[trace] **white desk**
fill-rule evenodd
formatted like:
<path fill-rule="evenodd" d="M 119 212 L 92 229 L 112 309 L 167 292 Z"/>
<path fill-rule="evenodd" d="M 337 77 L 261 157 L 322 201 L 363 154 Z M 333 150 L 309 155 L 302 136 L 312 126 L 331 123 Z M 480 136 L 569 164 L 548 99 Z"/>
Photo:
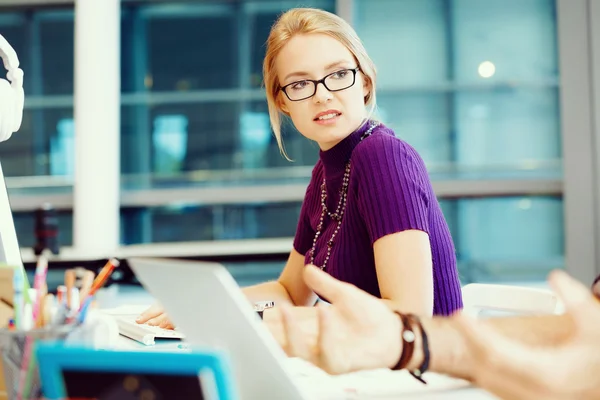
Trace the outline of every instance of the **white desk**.
<path fill-rule="evenodd" d="M 465 382 L 437 374 L 427 373 L 425 378 L 429 385 L 424 385 L 416 380 L 405 371 L 397 371 L 393 372 L 388 370 L 365 371 L 339 376 L 330 376 L 312 366 L 315 371 L 305 367 L 300 360 L 290 360 L 291 373 L 304 387 L 311 388 L 316 400 L 347 400 L 351 399 L 370 400 L 410 400 L 414 399 L 423 400 L 498 400 L 496 397 L 483 390 L 467 386 Z M 140 288 L 128 288 L 123 291 L 113 291 L 109 307 L 114 307 L 119 304 L 135 304 L 139 306 L 152 303 L 151 297 Z M 121 349 L 143 351 L 185 351 L 186 346 L 177 341 L 171 341 L 161 342 L 154 346 L 146 346 L 120 335 L 117 346 Z M 344 388 L 355 388 L 357 392 L 344 392 Z M 368 388 L 370 393 L 362 394 L 363 389 Z"/>
<path fill-rule="evenodd" d="M 496 397 L 481 389 L 467 386 L 465 382 L 441 375 L 430 373 L 425 374 L 429 385 L 424 385 L 417 381 L 405 371 L 397 371 L 393 372 L 388 370 L 365 371 L 339 376 L 330 376 L 321 371 L 314 373 L 311 368 L 305 368 L 301 360 L 289 359 L 291 374 L 300 385 L 309 388 L 309 393 L 314 394 L 315 400 L 498 400 Z M 146 346 L 122 336 L 119 339 L 119 348 L 140 351 L 185 351 L 187 346 L 178 342 L 160 342 L 153 346 Z M 356 392 L 343 390 L 357 388 Z M 366 387 L 368 393 L 363 393 Z M 376 390 L 372 390 L 375 385 Z"/>
<path fill-rule="evenodd" d="M 337 376 L 330 376 L 319 370 L 314 374 L 310 372 L 310 368 L 306 368 L 307 374 L 299 361 L 290 359 L 290 368 L 292 375 L 301 386 L 309 388 L 310 392 L 315 393 L 315 398 L 322 400 L 345 398 L 367 400 L 375 399 L 380 400 L 430 399 L 455 400 L 469 399 L 474 400 L 491 400 L 496 398 L 483 390 L 469 386 L 468 382 L 432 373 L 425 373 L 425 380 L 429 383 L 425 385 L 415 379 L 406 371 L 391 371 L 387 369 L 364 371 Z M 347 393 L 350 397 L 340 397 L 340 393 Z"/>

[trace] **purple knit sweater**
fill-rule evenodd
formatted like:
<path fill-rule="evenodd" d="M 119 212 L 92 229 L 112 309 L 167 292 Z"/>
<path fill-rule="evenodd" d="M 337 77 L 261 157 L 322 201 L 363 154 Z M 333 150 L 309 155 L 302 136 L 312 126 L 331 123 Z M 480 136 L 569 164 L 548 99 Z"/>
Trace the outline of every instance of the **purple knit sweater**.
<path fill-rule="evenodd" d="M 455 250 L 449 230 L 431 185 L 425 165 L 418 153 L 409 145 L 395 136 L 393 131 L 381 124 L 373 130 L 371 135 L 360 139 L 370 124 L 365 124 L 328 151 L 321 151 L 319 160 L 315 166 L 306 192 L 294 241 L 294 248 L 304 256 L 307 264 L 310 260 L 310 252 L 321 214 L 321 185 L 325 177 L 327 194 L 327 207 L 330 212 L 336 211 L 346 163 L 351 157 L 351 168 L 346 207 L 340 229 L 336 236 L 329 260 L 325 271 L 339 280 L 350 283 L 377 297 L 381 297 L 374 261 L 373 243 L 381 237 L 406 230 L 415 229 L 428 233 L 430 239 L 433 264 L 434 292 L 434 315 L 448 315 L 462 308 L 461 288 L 457 270 Z M 325 215 L 322 232 L 316 244 L 314 264 L 318 266 L 322 265 L 327 253 L 327 245 L 337 224 Z"/>

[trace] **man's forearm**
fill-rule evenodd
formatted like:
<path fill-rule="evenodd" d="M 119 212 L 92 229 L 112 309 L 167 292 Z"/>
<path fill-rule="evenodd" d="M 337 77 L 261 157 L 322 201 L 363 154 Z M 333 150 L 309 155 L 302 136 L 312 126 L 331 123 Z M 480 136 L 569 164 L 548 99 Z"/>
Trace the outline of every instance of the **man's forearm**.
<path fill-rule="evenodd" d="M 527 345 L 534 346 L 554 346 L 561 343 L 572 335 L 574 331 L 574 326 L 572 318 L 565 314 L 560 315 L 552 315 L 521 317 L 491 318 L 484 321 L 498 332 L 504 335 Z"/>
<path fill-rule="evenodd" d="M 473 380 L 477 366 L 473 365 L 469 355 L 465 348 L 464 339 L 457 329 L 455 319 L 451 318 L 443 318 L 423 319 L 422 323 L 428 336 L 430 355 L 430 371 L 441 373 L 468 380 Z M 573 333 L 574 327 L 571 318 L 566 315 L 549 315 L 547 316 L 490 318 L 484 321 L 491 326 L 498 332 L 522 343 L 533 346 L 553 346 L 561 343 Z M 423 358 L 422 345 L 419 340 L 416 344 L 416 349 L 413 361 L 409 367 L 414 368 L 421 365 Z"/>
<path fill-rule="evenodd" d="M 466 347 L 462 336 L 455 326 L 451 318 L 426 318 L 421 321 L 428 338 L 429 351 L 430 355 L 429 366 L 429 371 L 446 374 L 458 378 L 472 380 L 472 370 L 470 363 L 469 354 L 465 351 Z M 411 362 L 408 366 L 409 369 L 414 369 L 420 367 L 423 362 L 424 355 L 421 335 L 418 334 L 415 346 L 415 351 Z"/>

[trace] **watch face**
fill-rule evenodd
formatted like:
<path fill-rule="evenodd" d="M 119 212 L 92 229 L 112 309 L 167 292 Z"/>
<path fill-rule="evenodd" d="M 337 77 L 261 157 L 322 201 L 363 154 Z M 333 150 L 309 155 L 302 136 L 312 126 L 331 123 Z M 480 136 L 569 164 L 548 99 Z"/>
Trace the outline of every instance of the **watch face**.
<path fill-rule="evenodd" d="M 255 311 L 259 311 L 261 312 L 269 308 L 275 307 L 274 306 L 274 302 L 272 301 L 266 301 L 262 302 L 258 302 L 254 304 L 254 309 Z"/>

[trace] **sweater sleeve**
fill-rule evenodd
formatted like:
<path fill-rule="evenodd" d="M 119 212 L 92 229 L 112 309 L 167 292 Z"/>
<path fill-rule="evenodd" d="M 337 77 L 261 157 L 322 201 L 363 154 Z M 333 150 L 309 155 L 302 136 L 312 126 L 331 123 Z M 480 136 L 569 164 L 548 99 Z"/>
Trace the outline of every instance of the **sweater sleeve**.
<path fill-rule="evenodd" d="M 390 135 L 374 135 L 357 147 L 355 156 L 353 156 L 353 166 L 358 179 L 358 194 L 359 208 L 366 225 L 372 244 L 381 237 L 406 230 L 419 230 L 429 233 L 428 213 L 430 200 L 428 188 L 430 184 L 427 170 L 423 161 L 416 151 L 406 143 Z"/>
<path fill-rule="evenodd" d="M 310 222 L 310 216 L 314 214 L 316 205 L 320 205 L 317 201 L 315 189 L 315 184 L 318 180 L 320 168 L 319 169 L 319 162 L 315 167 L 312 174 L 311 180 L 308 185 L 303 201 L 293 243 L 294 249 L 300 254 L 305 255 L 311 248 L 315 233 L 315 231 Z"/>

